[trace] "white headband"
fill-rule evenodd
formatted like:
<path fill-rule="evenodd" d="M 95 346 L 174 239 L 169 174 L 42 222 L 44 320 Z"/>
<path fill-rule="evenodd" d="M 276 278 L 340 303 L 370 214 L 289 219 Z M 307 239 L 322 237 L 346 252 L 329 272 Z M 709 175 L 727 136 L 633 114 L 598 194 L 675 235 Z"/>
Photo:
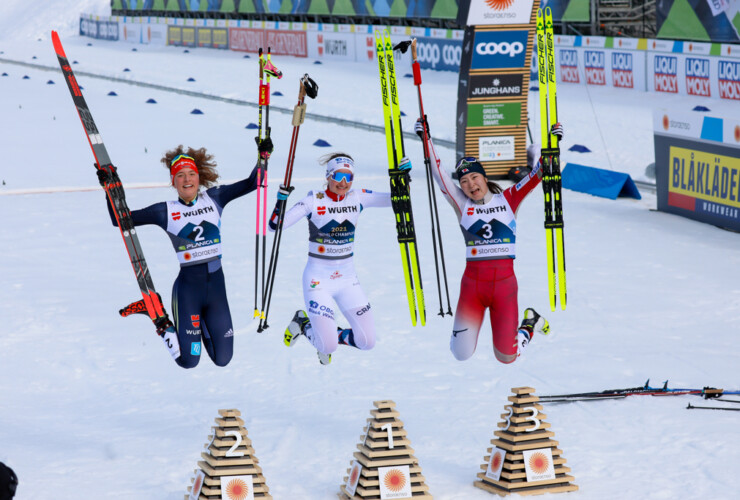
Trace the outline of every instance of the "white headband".
<path fill-rule="evenodd" d="M 354 163 L 352 159 L 348 157 L 341 156 L 332 159 L 327 162 L 326 167 L 326 176 L 327 178 L 334 174 L 338 170 L 342 169 L 344 170 L 348 170 L 354 175 Z"/>

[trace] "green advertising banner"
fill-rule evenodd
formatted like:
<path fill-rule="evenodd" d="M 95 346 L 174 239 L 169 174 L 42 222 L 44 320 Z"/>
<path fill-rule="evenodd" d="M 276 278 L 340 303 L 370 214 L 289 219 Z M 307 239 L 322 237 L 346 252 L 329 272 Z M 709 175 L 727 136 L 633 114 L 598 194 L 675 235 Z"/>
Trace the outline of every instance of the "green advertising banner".
<path fill-rule="evenodd" d="M 494 103 L 468 104 L 467 127 L 511 126 L 517 126 L 521 124 L 521 117 L 522 111 L 521 106 L 521 102 L 508 102 L 506 103 Z"/>

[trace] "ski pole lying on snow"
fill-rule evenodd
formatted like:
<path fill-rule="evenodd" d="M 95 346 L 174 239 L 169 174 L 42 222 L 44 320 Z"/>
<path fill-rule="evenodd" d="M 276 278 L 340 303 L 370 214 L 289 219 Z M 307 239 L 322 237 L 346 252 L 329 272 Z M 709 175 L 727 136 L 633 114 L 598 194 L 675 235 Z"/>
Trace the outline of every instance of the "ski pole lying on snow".
<path fill-rule="evenodd" d="M 306 110 L 305 97 L 316 98 L 319 86 L 305 73 L 300 81 L 300 85 L 297 105 L 295 106 L 292 121 L 293 129 L 283 185 L 289 191 L 293 190 L 291 184 L 297 141 L 300 125 L 304 122 Z M 267 322 L 274 284 L 285 211 L 285 202 L 283 201 L 279 206 L 278 216 L 268 270 L 267 281 L 267 286 L 263 291 L 263 311 L 257 331 L 261 332 L 269 327 Z"/>
<path fill-rule="evenodd" d="M 722 407 L 718 407 L 698 406 L 694 406 L 689 403 L 686 409 L 701 409 L 714 410 L 735 411 L 740 411 L 740 408 Z"/>
<path fill-rule="evenodd" d="M 631 388 L 617 389 L 611 389 L 598 392 L 590 392 L 554 395 L 542 395 L 538 396 L 541 403 L 560 403 L 584 401 L 592 401 L 608 399 L 622 399 L 630 396 L 639 395 L 662 396 L 696 395 L 701 396 L 705 399 L 716 399 L 723 395 L 733 395 L 740 394 L 740 391 L 731 391 L 709 387 L 705 387 L 702 389 L 678 388 L 668 388 L 668 381 L 664 382 L 664 386 L 660 388 L 650 387 L 648 378 L 644 386 Z"/>

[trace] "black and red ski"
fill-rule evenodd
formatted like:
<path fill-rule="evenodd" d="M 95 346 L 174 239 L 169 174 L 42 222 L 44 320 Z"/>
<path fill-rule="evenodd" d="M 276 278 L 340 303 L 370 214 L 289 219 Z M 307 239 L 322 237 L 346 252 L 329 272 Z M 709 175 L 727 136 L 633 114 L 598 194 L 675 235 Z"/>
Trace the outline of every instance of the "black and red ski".
<path fill-rule="evenodd" d="M 139 313 L 147 315 L 155 325 L 157 332 L 162 338 L 174 360 L 180 356 L 179 343 L 175 329 L 162 303 L 161 298 L 155 289 L 125 198 L 125 193 L 120 179 L 112 163 L 65 53 L 57 32 L 52 31 L 52 40 L 57 57 L 86 134 L 94 156 L 96 169 L 105 172 L 106 179 L 102 184 L 112 207 L 132 266 L 143 298 L 120 310 L 121 317 Z"/>

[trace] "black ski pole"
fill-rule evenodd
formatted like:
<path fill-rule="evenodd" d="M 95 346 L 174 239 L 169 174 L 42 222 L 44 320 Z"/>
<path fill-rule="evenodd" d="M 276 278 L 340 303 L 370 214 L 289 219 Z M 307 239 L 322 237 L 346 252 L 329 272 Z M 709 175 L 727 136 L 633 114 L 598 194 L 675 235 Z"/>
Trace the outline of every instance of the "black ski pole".
<path fill-rule="evenodd" d="M 292 191 L 291 183 L 299 129 L 305 118 L 305 95 L 313 99 L 317 96 L 318 86 L 306 73 L 300 80 L 298 102 L 294 109 L 292 121 L 293 129 L 283 185 Z M 267 322 L 272 296 L 283 229 L 283 223 L 286 205 L 282 203 L 279 208 L 277 223 L 268 269 L 267 284 L 263 297 L 264 310 L 257 331 L 261 332 L 269 327 Z"/>

